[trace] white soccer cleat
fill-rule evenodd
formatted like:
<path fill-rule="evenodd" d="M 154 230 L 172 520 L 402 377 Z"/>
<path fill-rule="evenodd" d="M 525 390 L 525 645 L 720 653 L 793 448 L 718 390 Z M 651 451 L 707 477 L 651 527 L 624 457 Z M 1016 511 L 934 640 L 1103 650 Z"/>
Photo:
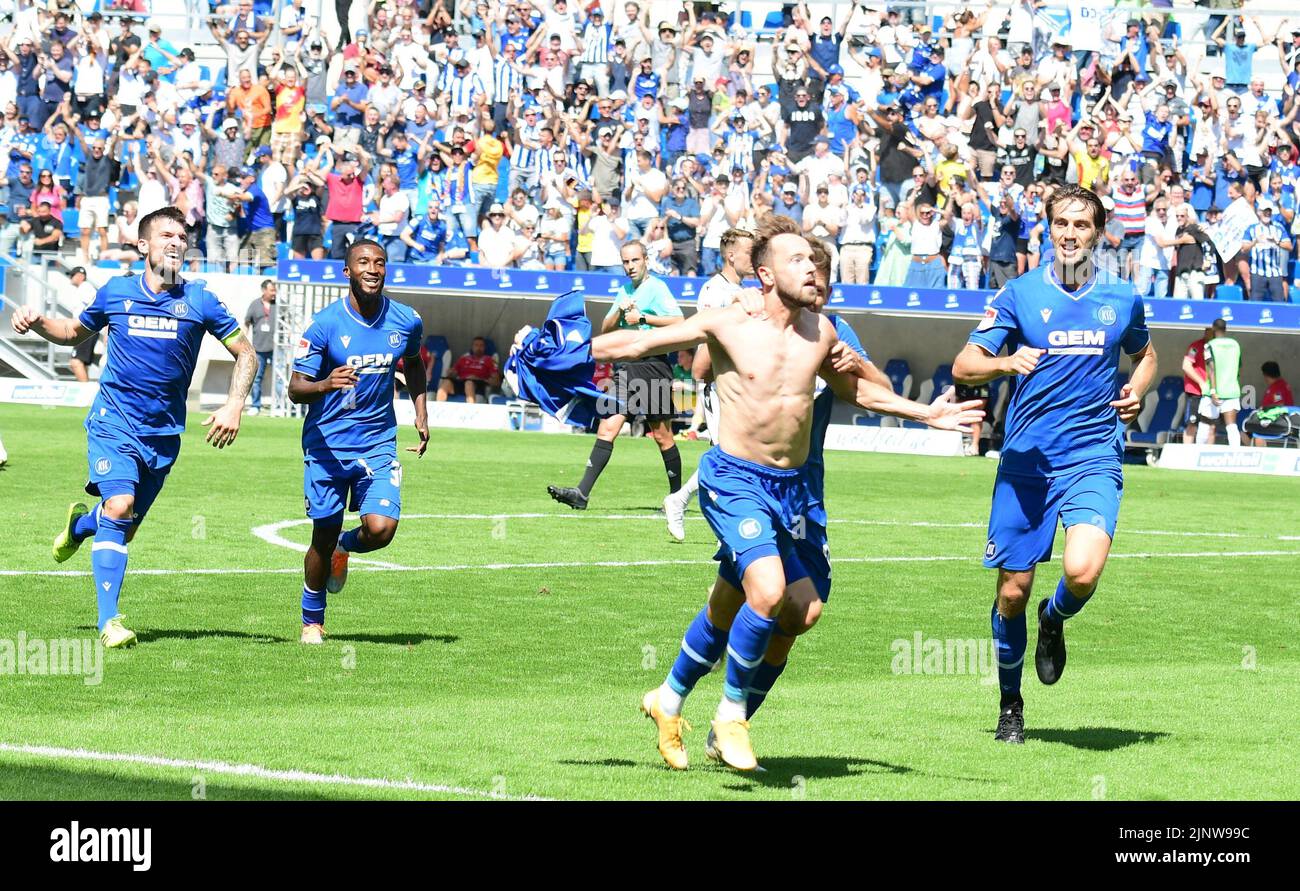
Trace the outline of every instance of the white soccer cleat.
<path fill-rule="evenodd" d="M 670 534 L 678 543 L 685 540 L 684 516 L 686 504 L 679 498 L 678 493 L 673 493 L 666 496 L 663 501 L 663 507 L 667 522 L 667 527 Z"/>
<path fill-rule="evenodd" d="M 7 461 L 8 455 L 1 439 L 0 441 L 0 466 L 6 465 Z"/>

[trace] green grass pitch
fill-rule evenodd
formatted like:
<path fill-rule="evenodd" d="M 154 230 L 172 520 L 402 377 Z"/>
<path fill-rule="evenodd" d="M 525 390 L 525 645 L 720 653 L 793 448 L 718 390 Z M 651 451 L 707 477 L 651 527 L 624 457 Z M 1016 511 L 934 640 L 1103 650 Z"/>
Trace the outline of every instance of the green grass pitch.
<path fill-rule="evenodd" d="M 1015 749 L 993 743 L 997 692 L 977 667 L 938 657 L 916 674 L 907 646 L 987 639 L 994 575 L 979 566 L 995 464 L 986 460 L 829 453 L 827 477 L 835 587 L 821 625 L 797 643 L 787 671 L 753 725 L 753 745 L 767 772 L 743 776 L 712 766 L 703 756 L 704 737 L 722 681 L 706 677 L 686 706 L 691 770 L 671 773 L 655 752 L 653 726 L 636 712 L 640 694 L 661 682 L 712 579 L 712 536 L 693 507 L 685 544 L 671 544 L 657 512 L 666 484 L 653 444 L 622 439 L 586 513 L 569 512 L 546 497 L 546 483 L 576 484 L 591 438 L 435 430 L 425 459 L 404 458 L 404 518 L 392 547 L 370 557 L 387 565 L 355 568 L 343 593 L 331 597 L 324 647 L 298 644 L 303 502 L 298 422 L 260 417 L 246 419 L 237 445 L 220 453 L 204 445 L 195 415 L 176 469 L 133 546 L 122 607 L 141 645 L 106 655 L 100 684 L 69 676 L 0 675 L 0 798 L 458 798 L 468 795 L 570 798 L 1061 799 L 1296 798 L 1300 790 L 1291 754 L 1300 717 L 1300 657 L 1294 632 L 1298 603 L 1293 483 L 1251 476 L 1177 473 L 1130 466 L 1115 552 L 1093 604 L 1069 625 L 1070 667 L 1051 690 L 1026 672 L 1027 745 Z M 0 639 L 88 638 L 95 616 L 88 547 L 59 567 L 48 551 L 68 503 L 81 498 L 86 469 L 82 411 L 0 406 L 0 427 L 11 461 L 0 473 Z M 1035 600 L 1051 591 L 1060 572 L 1058 559 L 1041 568 Z M 686 465 L 693 466 L 703 446 L 682 444 Z"/>

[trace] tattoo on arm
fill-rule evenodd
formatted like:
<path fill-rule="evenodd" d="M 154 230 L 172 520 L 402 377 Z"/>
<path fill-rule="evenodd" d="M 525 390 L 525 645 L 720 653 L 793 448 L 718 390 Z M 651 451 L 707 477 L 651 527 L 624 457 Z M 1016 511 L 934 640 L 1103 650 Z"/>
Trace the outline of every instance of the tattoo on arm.
<path fill-rule="evenodd" d="M 242 405 L 250 391 L 257 367 L 257 357 L 250 343 L 242 333 L 228 345 L 236 357 L 235 367 L 232 373 L 228 399 Z"/>

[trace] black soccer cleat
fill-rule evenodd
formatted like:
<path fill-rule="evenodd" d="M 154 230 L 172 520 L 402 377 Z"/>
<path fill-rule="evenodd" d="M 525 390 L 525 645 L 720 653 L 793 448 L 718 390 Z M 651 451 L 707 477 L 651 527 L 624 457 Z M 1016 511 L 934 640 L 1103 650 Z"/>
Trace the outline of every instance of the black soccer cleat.
<path fill-rule="evenodd" d="M 1038 677 L 1043 684 L 1052 685 L 1059 680 L 1065 667 L 1067 654 L 1064 636 L 1064 624 L 1052 621 L 1043 616 L 1049 600 L 1043 599 L 1039 605 L 1038 637 L 1035 654 L 1035 664 Z"/>
<path fill-rule="evenodd" d="M 1024 736 L 1023 699 L 1017 699 L 1001 707 L 994 740 L 1011 744 L 1024 744 Z"/>
<path fill-rule="evenodd" d="M 567 505 L 576 510 L 587 510 L 588 498 L 577 487 L 567 487 L 547 486 L 548 493 L 554 500 Z"/>

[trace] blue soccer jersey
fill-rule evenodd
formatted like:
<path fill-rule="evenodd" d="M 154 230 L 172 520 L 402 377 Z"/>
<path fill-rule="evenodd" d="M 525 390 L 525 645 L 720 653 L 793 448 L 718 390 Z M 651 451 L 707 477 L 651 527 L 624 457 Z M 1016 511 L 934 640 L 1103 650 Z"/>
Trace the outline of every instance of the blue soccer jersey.
<path fill-rule="evenodd" d="M 201 344 L 205 331 L 226 342 L 240 331 L 239 324 L 224 304 L 199 281 L 182 283 L 158 293 L 151 292 L 142 274 L 109 279 L 79 316 L 80 324 L 96 332 L 108 327 L 109 347 L 91 417 L 132 431 L 137 436 L 179 435 L 184 430 L 187 392 L 197 364 Z"/>
<path fill-rule="evenodd" d="M 359 381 L 352 389 L 332 391 L 310 405 L 303 428 L 302 441 L 304 453 L 323 452 L 342 458 L 364 457 L 384 448 L 396 450 L 396 422 L 393 404 L 397 360 L 418 355 L 423 336 L 421 319 L 412 308 L 385 297 L 379 315 L 370 322 L 361 317 L 351 305 L 349 296 L 342 298 L 319 311 L 298 342 L 293 369 L 316 382 L 325 378 L 336 368 L 346 365 L 356 369 Z"/>
<path fill-rule="evenodd" d="M 999 472 L 1025 476 L 1061 476 L 1100 460 L 1119 462 L 1123 454 L 1122 424 L 1110 402 L 1116 398 L 1120 352 L 1134 355 L 1150 343 L 1143 303 L 1130 283 L 1109 277 L 1105 282 L 1095 277 L 1072 294 L 1060 285 L 1052 265 L 1034 270 L 1008 283 L 995 297 L 969 341 L 995 356 L 1005 348 L 1011 354 L 1024 345 L 1045 350 L 1032 374 L 1013 377 Z"/>

